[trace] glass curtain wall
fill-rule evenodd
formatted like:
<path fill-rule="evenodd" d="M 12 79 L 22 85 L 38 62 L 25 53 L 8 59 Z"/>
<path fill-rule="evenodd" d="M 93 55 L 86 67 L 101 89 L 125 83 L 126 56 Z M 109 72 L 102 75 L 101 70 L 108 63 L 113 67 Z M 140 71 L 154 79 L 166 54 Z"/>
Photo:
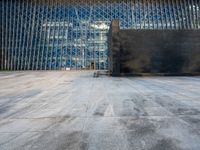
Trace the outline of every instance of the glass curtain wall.
<path fill-rule="evenodd" d="M 171 30 L 194 29 L 200 29 L 200 12 L 199 8 L 200 4 L 199 0 L 69 0 L 1 0 L 0 3 L 1 23 L 0 40 L 0 63 L 1 70 L 55 70 L 78 69 L 107 69 L 108 65 L 108 54 L 107 37 L 111 21 L 115 19 L 120 20 L 120 29 L 130 29 L 143 30 L 148 29 L 152 30 L 159 29 Z"/>

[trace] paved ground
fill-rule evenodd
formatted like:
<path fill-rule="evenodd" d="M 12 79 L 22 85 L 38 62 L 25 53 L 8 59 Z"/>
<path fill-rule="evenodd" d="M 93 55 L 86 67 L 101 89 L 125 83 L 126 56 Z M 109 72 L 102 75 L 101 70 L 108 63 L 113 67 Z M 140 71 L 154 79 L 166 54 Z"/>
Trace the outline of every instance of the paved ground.
<path fill-rule="evenodd" d="M 70 150 L 153 150 L 200 150 L 200 77 L 154 77 L 132 78 L 115 78 L 103 76 L 98 78 L 92 78 L 92 72 L 0 72 L 0 150 L 16 149 L 21 150 L 25 149 L 54 150 L 56 149 L 61 150 L 65 149 Z"/>

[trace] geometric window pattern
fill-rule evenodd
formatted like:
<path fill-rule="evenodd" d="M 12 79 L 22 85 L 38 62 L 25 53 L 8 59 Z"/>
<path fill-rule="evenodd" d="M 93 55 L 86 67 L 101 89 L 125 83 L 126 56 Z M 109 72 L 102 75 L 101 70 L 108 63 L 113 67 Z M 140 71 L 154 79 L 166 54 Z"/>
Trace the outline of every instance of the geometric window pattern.
<path fill-rule="evenodd" d="M 108 69 L 108 48 L 107 41 L 110 24 L 112 20 L 120 20 L 120 29 L 133 29 L 142 30 L 149 29 L 153 30 L 158 29 L 172 30 L 193 29 L 200 29 L 200 4 L 199 0 L 70 0 L 1 0 L 0 5 L 1 22 L 0 43 L 0 66 L 2 70 L 57 70 L 69 68 L 72 69 Z"/>

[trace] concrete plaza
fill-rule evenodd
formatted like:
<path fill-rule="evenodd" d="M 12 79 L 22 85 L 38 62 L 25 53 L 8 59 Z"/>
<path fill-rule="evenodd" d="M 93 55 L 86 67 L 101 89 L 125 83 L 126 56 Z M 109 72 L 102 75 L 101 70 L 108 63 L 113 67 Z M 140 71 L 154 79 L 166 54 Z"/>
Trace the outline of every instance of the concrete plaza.
<path fill-rule="evenodd" d="M 93 72 L 89 71 L 41 71 L 35 72 L 27 71 L 25 72 L 0 72 L 0 150 L 7 150 L 13 149 L 22 150 L 32 149 L 41 150 L 61 150 L 65 149 L 70 150 L 200 150 L 200 77 L 115 77 L 101 76 L 98 78 L 93 78 Z"/>

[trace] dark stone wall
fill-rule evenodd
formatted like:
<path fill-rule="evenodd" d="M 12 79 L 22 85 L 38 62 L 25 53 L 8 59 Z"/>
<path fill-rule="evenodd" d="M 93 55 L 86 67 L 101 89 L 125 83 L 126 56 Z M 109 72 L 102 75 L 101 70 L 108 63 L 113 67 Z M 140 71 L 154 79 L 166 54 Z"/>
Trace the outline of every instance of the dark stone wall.
<path fill-rule="evenodd" d="M 2 65 L 2 48 L 0 51 L 0 70 L 3 70 Z"/>
<path fill-rule="evenodd" d="M 118 72 L 114 72 L 113 76 L 114 75 L 125 74 L 141 74 L 145 73 L 158 74 L 183 74 L 200 73 L 200 30 L 120 30 L 117 36 L 112 36 L 111 39 L 113 43 L 111 47 L 111 52 L 113 47 L 115 52 L 118 46 L 119 57 L 113 59 L 119 64 L 120 68 Z M 115 41 L 117 37 L 118 41 Z M 110 57 L 115 57 L 114 55 Z M 115 68 L 112 70 L 116 70 Z"/>
<path fill-rule="evenodd" d="M 3 52 L 2 54 L 3 50 L 4 49 L 0 49 L 0 70 L 3 70 L 4 68 L 3 69 L 4 61 L 2 58 L 4 58 L 3 54 L 2 56 Z"/>
<path fill-rule="evenodd" d="M 118 75 L 120 71 L 120 62 L 119 64 L 120 56 L 120 48 L 119 50 L 120 44 L 119 30 L 120 31 L 119 21 L 115 20 L 113 21 L 112 21 L 109 34 L 108 47 L 108 49 L 113 49 L 110 51 L 109 64 L 108 62 L 111 73 L 112 71 L 113 77 L 115 74 Z"/>

